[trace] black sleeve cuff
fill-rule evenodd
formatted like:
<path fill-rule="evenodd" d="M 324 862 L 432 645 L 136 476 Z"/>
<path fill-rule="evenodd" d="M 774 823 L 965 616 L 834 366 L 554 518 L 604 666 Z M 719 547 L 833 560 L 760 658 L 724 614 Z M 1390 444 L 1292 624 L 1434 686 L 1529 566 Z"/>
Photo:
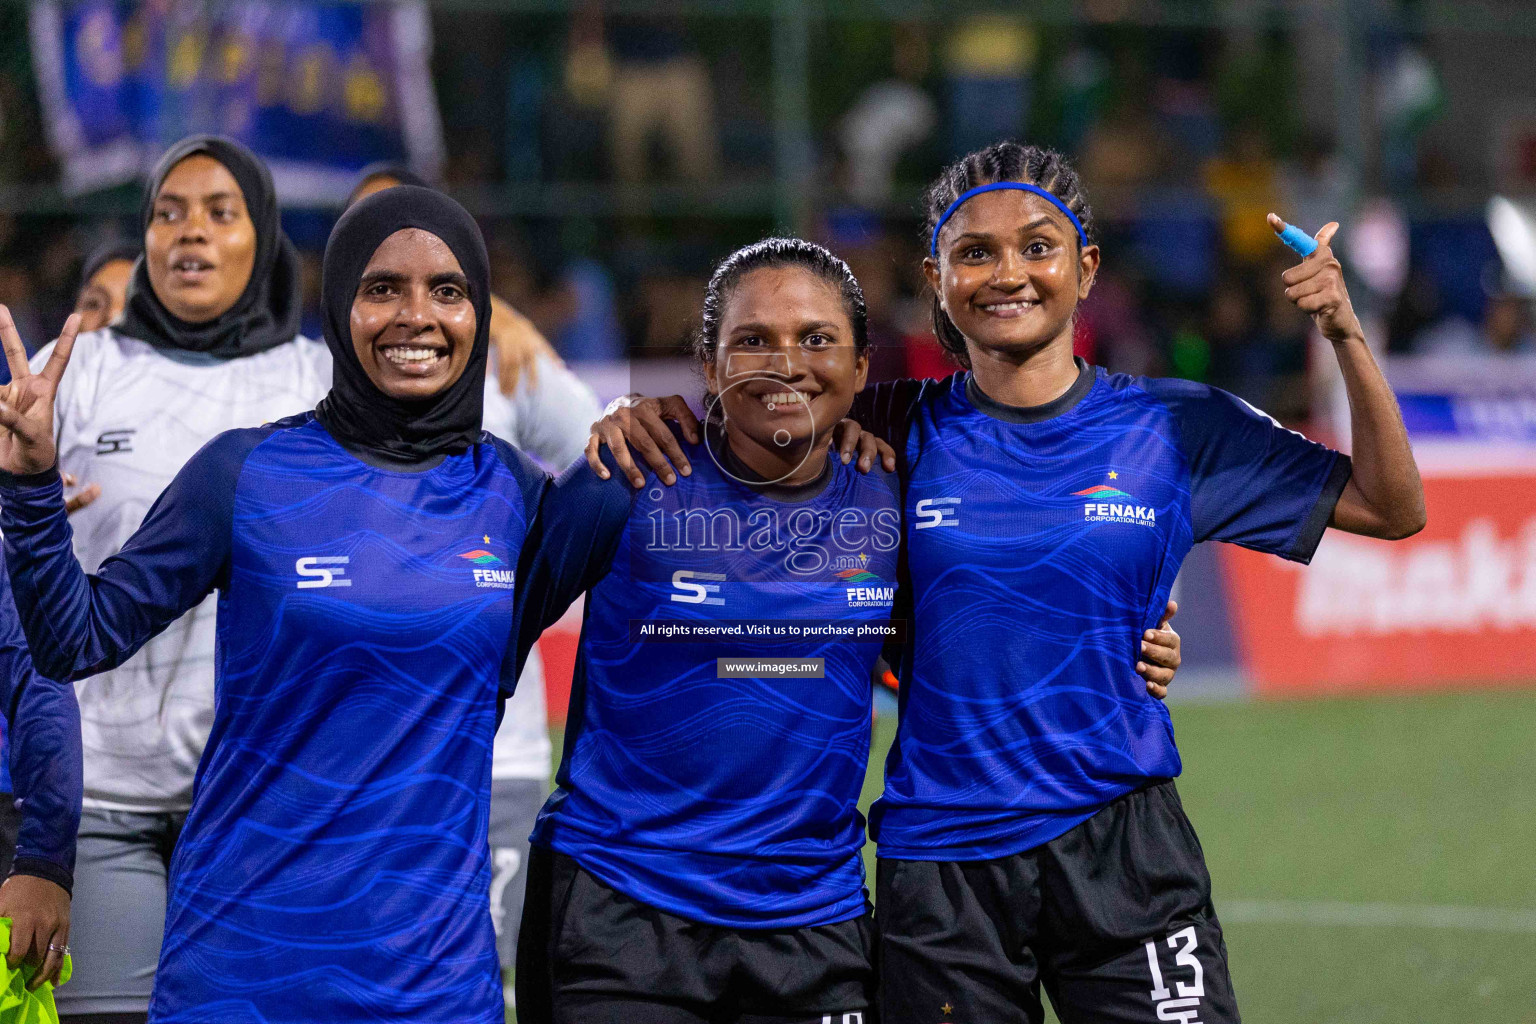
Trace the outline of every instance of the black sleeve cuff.
<path fill-rule="evenodd" d="M 1283 557 L 1303 564 L 1309 564 L 1324 534 L 1342 493 L 1352 474 L 1352 463 L 1350 457 L 1340 453 L 1336 455 L 1333 465 L 1314 506 L 1299 532 L 1291 548 Z"/>
<path fill-rule="evenodd" d="M 62 480 L 57 464 L 38 473 L 26 474 L 15 474 L 0 469 L 0 489 L 13 490 L 24 490 L 41 488 L 57 482 L 62 489 Z"/>
<path fill-rule="evenodd" d="M 18 856 L 12 865 L 11 876 L 23 875 L 43 878 L 55 883 L 72 895 L 73 873 L 50 861 L 40 857 Z"/>
<path fill-rule="evenodd" d="M 55 489 L 62 500 L 65 493 L 65 477 L 58 475 L 58 464 L 56 463 L 40 473 L 8 473 L 4 470 L 0 470 L 0 493 L 4 493 L 29 503 L 34 502 L 36 496 L 44 496 Z"/>

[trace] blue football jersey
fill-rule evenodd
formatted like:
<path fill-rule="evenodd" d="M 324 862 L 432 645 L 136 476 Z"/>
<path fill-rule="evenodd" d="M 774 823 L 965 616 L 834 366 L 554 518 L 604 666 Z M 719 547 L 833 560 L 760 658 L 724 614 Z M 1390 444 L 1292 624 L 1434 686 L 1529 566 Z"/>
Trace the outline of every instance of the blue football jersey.
<path fill-rule="evenodd" d="M 13 794 L 22 810 L 13 863 L 13 872 L 47 878 L 67 890 L 71 889 L 83 790 L 83 767 L 80 712 L 73 684 L 46 680 L 35 671 L 5 573 L 0 569 L 0 710 L 0 793 Z"/>
<path fill-rule="evenodd" d="M 501 1024 L 503 1000 L 489 906 L 488 821 L 490 754 L 500 698 L 512 689 L 520 656 L 514 608 L 520 553 L 547 479 L 510 448 L 490 439 L 418 472 L 379 468 L 358 460 L 307 414 L 264 427 L 221 434 L 187 463 L 121 552 L 88 578 L 74 560 L 56 476 L 5 480 L 3 520 L 12 583 L 38 667 L 62 679 L 114 666 L 214 588 L 219 591 L 215 724 L 197 773 L 194 802 L 171 863 L 166 931 L 150 1014 L 152 1021 L 288 1022 L 461 1021 Z"/>
<path fill-rule="evenodd" d="M 794 489 L 750 486 L 700 447 L 682 442 L 695 470 L 669 488 L 652 480 L 638 494 L 612 545 L 610 568 L 588 593 L 558 789 L 540 815 L 533 841 L 569 855 L 600 881 L 635 900 L 691 920 L 735 928 L 785 928 L 828 924 L 858 916 L 867 909 L 861 858 L 865 824 L 857 806 L 869 754 L 873 668 L 890 629 L 901 521 L 893 477 L 879 471 L 864 476 L 834 457 L 820 481 Z M 821 658 L 821 678 L 783 678 L 757 663 L 735 671 L 720 662 L 725 659 Z M 605 483 L 580 466 L 590 487 L 629 492 L 619 473 Z"/>
<path fill-rule="evenodd" d="M 1157 624 L 1182 561 L 1194 542 L 1219 539 L 1304 562 L 1311 557 L 1349 475 L 1348 459 L 1293 432 L 1225 392 L 1185 381 L 1115 376 L 1080 363 L 1078 380 L 1068 393 L 1046 406 L 1023 410 L 992 402 L 965 372 L 941 381 L 885 384 L 860 396 L 854 415 L 896 444 L 901 455 L 905 518 L 903 584 L 910 587 L 912 635 L 901 660 L 901 713 L 882 796 L 871 812 L 871 830 L 883 858 L 972 861 L 1009 855 L 1050 841 L 1130 790 L 1182 771 L 1169 713 L 1135 672 L 1142 632 Z"/>
<path fill-rule="evenodd" d="M 6 710 L 0 714 L 0 793 L 7 798 L 11 795 L 13 785 L 10 764 L 9 725 L 9 700 L 3 706 Z"/>

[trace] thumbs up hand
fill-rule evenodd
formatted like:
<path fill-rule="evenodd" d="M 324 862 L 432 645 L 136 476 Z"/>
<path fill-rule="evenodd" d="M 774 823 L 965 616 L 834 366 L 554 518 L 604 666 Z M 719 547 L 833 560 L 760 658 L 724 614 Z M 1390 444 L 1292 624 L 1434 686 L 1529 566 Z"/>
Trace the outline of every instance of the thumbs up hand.
<path fill-rule="evenodd" d="M 1335 344 L 1354 339 L 1363 340 L 1363 331 L 1349 299 L 1340 263 L 1331 250 L 1330 242 L 1340 227 L 1337 222 L 1330 222 L 1322 227 L 1314 237 L 1318 247 L 1300 263 L 1282 273 L 1286 297 L 1300 309 L 1312 316 L 1321 334 Z M 1269 213 L 1268 220 L 1273 229 L 1280 233 L 1287 226 L 1275 213 Z"/>

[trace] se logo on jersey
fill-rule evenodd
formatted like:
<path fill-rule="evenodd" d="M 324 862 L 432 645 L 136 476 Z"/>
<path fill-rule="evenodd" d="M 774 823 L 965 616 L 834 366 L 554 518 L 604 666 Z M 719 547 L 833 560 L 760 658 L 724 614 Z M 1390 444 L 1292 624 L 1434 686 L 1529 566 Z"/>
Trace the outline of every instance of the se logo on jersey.
<path fill-rule="evenodd" d="M 722 574 L 678 570 L 673 573 L 672 580 L 673 587 L 680 592 L 669 595 L 672 602 L 718 606 L 724 605 L 724 598 L 709 596 L 719 592 L 720 588 L 717 584 L 726 580 L 726 576 Z M 696 579 L 711 581 L 707 583 L 691 582 Z"/>
<path fill-rule="evenodd" d="M 132 440 L 137 429 L 131 428 L 102 431 L 97 438 L 95 454 L 101 456 L 112 454 L 133 452 Z"/>
<path fill-rule="evenodd" d="M 296 584 L 297 589 L 307 589 L 337 587 L 350 587 L 353 581 L 345 576 L 346 568 L 341 568 L 349 563 L 349 556 L 309 556 L 297 559 L 295 563 L 295 572 L 301 577 Z"/>
<path fill-rule="evenodd" d="M 958 497 L 941 497 L 932 499 L 921 499 L 916 503 L 914 511 L 918 520 L 914 528 L 920 530 L 948 526 L 958 526 L 958 513 L 954 506 L 961 504 L 962 499 Z"/>

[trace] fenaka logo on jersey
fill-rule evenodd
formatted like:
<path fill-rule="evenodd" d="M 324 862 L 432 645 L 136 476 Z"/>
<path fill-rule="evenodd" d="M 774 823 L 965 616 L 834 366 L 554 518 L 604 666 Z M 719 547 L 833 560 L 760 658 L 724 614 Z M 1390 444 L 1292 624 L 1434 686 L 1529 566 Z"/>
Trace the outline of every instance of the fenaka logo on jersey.
<path fill-rule="evenodd" d="M 883 583 L 879 576 L 866 568 L 869 560 L 868 555 L 861 553 L 858 557 L 846 556 L 838 559 L 838 564 L 844 566 L 834 574 L 846 583 L 865 585 L 846 587 L 848 607 L 865 607 L 888 608 L 893 606 L 894 586 L 867 585 Z"/>
<path fill-rule="evenodd" d="M 515 585 L 515 570 L 494 567 L 504 565 L 503 561 L 493 553 L 484 549 L 474 549 L 469 551 L 459 553 L 457 557 L 470 562 L 477 567 L 472 570 L 472 575 L 477 588 L 513 589 Z"/>
<path fill-rule="evenodd" d="M 1152 527 L 1156 526 L 1156 514 L 1153 508 L 1138 504 L 1133 496 L 1112 486 L 1103 484 L 1073 492 L 1073 496 L 1089 499 L 1084 505 L 1084 519 L 1088 522 L 1109 522 L 1138 524 Z"/>

